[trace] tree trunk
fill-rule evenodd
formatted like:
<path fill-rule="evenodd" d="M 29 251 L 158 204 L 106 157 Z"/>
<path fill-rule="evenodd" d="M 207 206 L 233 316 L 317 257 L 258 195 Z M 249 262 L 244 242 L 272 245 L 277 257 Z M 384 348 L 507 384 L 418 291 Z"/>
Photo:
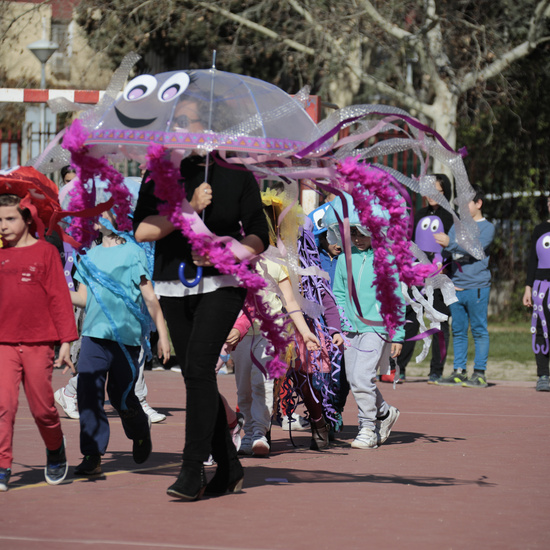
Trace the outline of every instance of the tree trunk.
<path fill-rule="evenodd" d="M 432 127 L 447 143 L 451 147 L 456 150 L 457 142 L 457 123 L 458 97 L 454 94 L 445 86 L 439 86 L 436 97 L 433 103 L 430 107 L 430 118 Z M 436 173 L 449 173 L 438 160 L 434 158 L 433 171 Z"/>

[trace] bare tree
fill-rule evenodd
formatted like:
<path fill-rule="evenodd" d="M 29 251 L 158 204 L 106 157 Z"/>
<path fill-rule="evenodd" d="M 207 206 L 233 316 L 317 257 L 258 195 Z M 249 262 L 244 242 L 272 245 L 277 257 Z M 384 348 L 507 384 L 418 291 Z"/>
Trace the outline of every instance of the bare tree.
<path fill-rule="evenodd" d="M 428 120 L 452 147 L 456 147 L 456 128 L 460 102 L 469 93 L 486 98 L 488 83 L 550 39 L 549 14 L 550 0 L 470 0 L 338 0 L 208 0 L 83 0 L 79 8 L 80 20 L 96 49 L 110 49 L 119 58 L 130 49 L 151 53 L 166 50 L 160 55 L 173 59 L 184 49 L 188 65 L 197 60 L 204 67 L 211 50 L 216 48 L 224 52 L 220 57 L 228 68 L 261 76 L 267 75 L 282 87 L 311 84 L 314 91 L 342 106 L 361 100 L 393 102 Z M 505 81 L 501 80 L 489 92 L 505 90 Z"/>

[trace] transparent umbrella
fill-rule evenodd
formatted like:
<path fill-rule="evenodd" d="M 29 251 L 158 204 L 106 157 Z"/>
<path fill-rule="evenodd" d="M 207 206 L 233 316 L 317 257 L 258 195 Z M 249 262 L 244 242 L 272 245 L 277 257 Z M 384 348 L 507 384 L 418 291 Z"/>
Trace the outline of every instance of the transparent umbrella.
<path fill-rule="evenodd" d="M 221 71 L 213 68 L 205 70 L 168 72 L 155 75 L 141 75 L 130 81 L 120 96 L 100 112 L 87 113 L 89 120 L 83 120 L 90 131 L 86 144 L 95 145 L 98 154 L 120 154 L 140 161 L 145 158 L 147 145 L 158 143 L 169 149 L 181 151 L 229 151 L 239 153 L 287 156 L 302 149 L 320 136 L 317 126 L 307 113 L 301 101 L 273 85 L 255 78 Z"/>

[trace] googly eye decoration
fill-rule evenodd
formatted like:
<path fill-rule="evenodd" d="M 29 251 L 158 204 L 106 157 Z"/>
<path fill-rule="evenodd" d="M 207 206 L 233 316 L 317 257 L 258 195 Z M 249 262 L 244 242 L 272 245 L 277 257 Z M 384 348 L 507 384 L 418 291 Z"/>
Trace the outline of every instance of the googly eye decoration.
<path fill-rule="evenodd" d="M 123 94 L 124 99 L 129 102 L 139 101 L 147 97 L 153 93 L 157 86 L 157 79 L 151 75 L 140 75 L 132 80 L 126 87 Z"/>
<path fill-rule="evenodd" d="M 165 82 L 161 86 L 158 93 L 158 100 L 165 103 L 171 101 L 172 101 L 186 91 L 190 82 L 190 78 L 188 74 L 184 72 L 180 72 L 173 75 Z"/>

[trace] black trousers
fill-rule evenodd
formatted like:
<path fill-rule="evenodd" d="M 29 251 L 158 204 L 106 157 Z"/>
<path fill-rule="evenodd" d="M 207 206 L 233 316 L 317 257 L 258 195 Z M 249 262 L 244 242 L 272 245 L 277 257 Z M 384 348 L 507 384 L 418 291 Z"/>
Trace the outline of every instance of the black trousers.
<path fill-rule="evenodd" d="M 236 448 L 231 449 L 226 416 L 219 394 L 215 369 L 221 349 L 240 312 L 246 296 L 246 289 L 234 287 L 225 287 L 209 293 L 185 297 L 161 297 L 160 301 L 178 361 L 181 366 L 187 392 L 185 442 L 183 453 L 183 461 L 205 461 L 211 452 L 218 463 L 226 458 L 223 454 L 232 455 Z"/>

